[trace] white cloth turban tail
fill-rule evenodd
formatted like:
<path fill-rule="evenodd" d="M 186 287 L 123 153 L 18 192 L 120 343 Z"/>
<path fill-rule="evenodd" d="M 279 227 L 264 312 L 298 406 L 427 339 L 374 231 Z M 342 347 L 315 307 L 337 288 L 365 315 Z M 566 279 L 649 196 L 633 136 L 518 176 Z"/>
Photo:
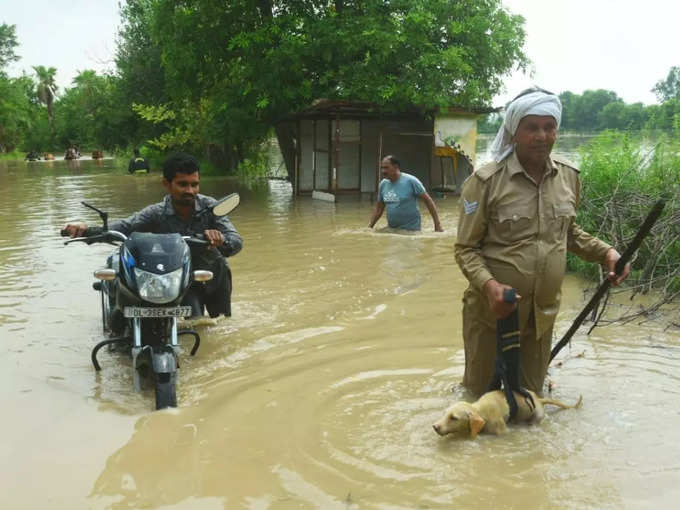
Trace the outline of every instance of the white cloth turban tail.
<path fill-rule="evenodd" d="M 529 115 L 551 116 L 555 118 L 558 129 L 561 121 L 562 106 L 558 96 L 539 91 L 536 91 L 519 97 L 510 103 L 506 110 L 506 114 L 503 122 L 491 146 L 491 154 L 495 161 L 500 162 L 512 153 L 514 149 L 514 145 L 512 139 L 522 118 Z"/>

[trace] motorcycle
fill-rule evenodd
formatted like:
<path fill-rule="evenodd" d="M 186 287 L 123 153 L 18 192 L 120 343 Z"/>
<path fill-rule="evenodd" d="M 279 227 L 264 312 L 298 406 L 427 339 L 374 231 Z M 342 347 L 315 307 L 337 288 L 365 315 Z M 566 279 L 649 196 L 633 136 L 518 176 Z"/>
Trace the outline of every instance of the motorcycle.
<path fill-rule="evenodd" d="M 204 270 L 192 270 L 190 247 L 209 245 L 205 239 L 177 234 L 132 233 L 129 237 L 120 232 L 108 229 L 108 213 L 82 201 L 84 206 L 97 212 L 103 223 L 103 233 L 94 236 L 73 238 L 63 243 L 83 242 L 89 244 L 103 242 L 118 246 L 117 250 L 108 256 L 106 267 L 95 271 L 94 289 L 100 292 L 103 332 L 108 337 L 95 345 L 91 353 L 91 360 L 96 371 L 102 370 L 97 358 L 98 351 L 106 345 L 111 351 L 115 345 L 131 355 L 134 387 L 141 392 L 143 376 L 151 374 L 155 390 L 156 409 L 177 407 L 176 388 L 180 353 L 179 336 L 191 336 L 195 340 L 189 355 L 194 356 L 200 345 L 200 335 L 192 329 L 178 329 L 178 318 L 192 316 L 192 306 L 181 305 L 184 299 L 196 286 L 213 279 L 213 272 Z M 216 202 L 213 206 L 197 213 L 224 216 L 238 206 L 241 197 L 236 192 Z M 61 230 L 61 236 L 68 236 L 67 231 Z M 204 303 L 198 303 L 202 311 Z"/>

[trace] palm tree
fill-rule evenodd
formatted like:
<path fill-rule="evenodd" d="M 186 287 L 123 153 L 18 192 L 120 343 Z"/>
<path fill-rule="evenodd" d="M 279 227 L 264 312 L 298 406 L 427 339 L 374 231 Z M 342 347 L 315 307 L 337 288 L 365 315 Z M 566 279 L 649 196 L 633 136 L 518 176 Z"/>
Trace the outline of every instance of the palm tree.
<path fill-rule="evenodd" d="M 53 126 L 54 114 L 53 107 L 54 99 L 56 96 L 57 87 L 55 82 L 56 68 L 52 67 L 47 68 L 41 65 L 39 66 L 32 66 L 38 78 L 37 93 L 41 102 L 47 106 L 49 126 L 51 134 L 53 135 Z"/>

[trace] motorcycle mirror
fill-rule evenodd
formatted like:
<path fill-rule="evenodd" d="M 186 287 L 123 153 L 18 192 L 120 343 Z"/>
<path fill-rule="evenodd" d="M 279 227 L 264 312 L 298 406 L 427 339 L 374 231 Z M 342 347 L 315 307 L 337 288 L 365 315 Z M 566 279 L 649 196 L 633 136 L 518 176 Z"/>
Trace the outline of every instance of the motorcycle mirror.
<path fill-rule="evenodd" d="M 83 201 L 82 200 L 81 204 L 88 208 L 89 208 L 97 212 L 102 220 L 103 224 L 103 230 L 106 231 L 108 230 L 108 213 L 101 210 Z"/>
<path fill-rule="evenodd" d="M 228 214 L 232 211 L 239 205 L 240 201 L 240 197 L 238 193 L 233 193 L 221 199 L 212 207 L 212 211 L 214 215 L 219 217 L 224 216 Z"/>

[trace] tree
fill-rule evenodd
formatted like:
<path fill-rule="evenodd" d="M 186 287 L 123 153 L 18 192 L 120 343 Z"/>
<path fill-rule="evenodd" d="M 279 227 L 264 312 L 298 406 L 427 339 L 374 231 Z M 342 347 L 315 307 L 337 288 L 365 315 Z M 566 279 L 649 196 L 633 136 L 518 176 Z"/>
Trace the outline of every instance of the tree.
<path fill-rule="evenodd" d="M 37 117 L 36 105 L 31 102 L 31 97 L 33 97 L 35 84 L 31 78 L 25 75 L 18 78 L 7 78 L 0 76 L 0 153 L 3 149 L 10 152 L 17 148 L 26 145 L 26 140 L 35 129 Z"/>
<path fill-rule="evenodd" d="M 602 89 L 596 90 L 587 90 L 583 93 L 575 113 L 580 125 L 579 127 L 584 130 L 594 130 L 598 128 L 597 119 L 598 113 L 608 104 L 614 102 L 622 102 L 615 92 Z"/>
<path fill-rule="evenodd" d="M 671 99 L 666 101 L 660 105 L 651 105 L 647 107 L 647 111 L 648 119 L 646 127 L 652 129 L 670 131 L 676 129 L 680 134 L 680 98 L 678 99 Z"/>
<path fill-rule="evenodd" d="M 98 74 L 92 70 L 83 70 L 72 80 L 72 87 L 65 89 L 55 104 L 55 138 L 60 145 L 75 144 L 85 148 L 112 149 L 116 147 L 127 146 L 130 142 L 130 135 L 126 130 L 129 126 L 129 120 L 133 109 L 120 98 L 120 79 L 110 74 Z"/>
<path fill-rule="evenodd" d="M 624 119 L 626 107 L 625 103 L 618 101 L 607 103 L 604 107 L 597 115 L 597 123 L 598 129 L 623 129 L 625 126 L 625 119 Z"/>
<path fill-rule="evenodd" d="M 665 80 L 659 80 L 652 90 L 656 95 L 659 102 L 662 103 L 674 99 L 680 99 L 680 66 L 673 66 L 670 70 Z"/>
<path fill-rule="evenodd" d="M 14 53 L 14 49 L 19 45 L 16 38 L 16 25 L 8 25 L 4 23 L 0 25 L 0 72 L 11 62 L 19 60 L 19 57 Z"/>
<path fill-rule="evenodd" d="M 643 129 L 648 119 L 648 114 L 646 108 L 641 102 L 630 104 L 626 104 L 623 112 L 622 121 L 622 128 L 630 130 L 639 130 Z"/>
<path fill-rule="evenodd" d="M 54 100 L 56 96 L 57 87 L 55 82 L 56 68 L 52 67 L 46 68 L 42 66 L 32 66 L 38 78 L 37 93 L 40 100 L 47 108 L 49 124 L 51 133 L 53 134 L 54 126 L 53 127 L 54 117 Z"/>
<path fill-rule="evenodd" d="M 36 98 L 35 83 L 32 78 L 24 74 L 17 78 L 9 78 L 3 70 L 8 64 L 19 59 L 14 50 L 18 45 L 15 25 L 9 25 L 2 23 L 0 27 L 0 152 L 5 151 L 10 152 L 18 148 L 25 148 L 30 146 L 32 150 L 36 149 L 39 145 L 36 135 L 41 132 L 39 107 Z"/>
<path fill-rule="evenodd" d="M 165 71 L 162 64 L 161 49 L 152 36 L 152 25 L 154 21 L 153 7 L 157 0 L 125 0 L 121 5 L 121 24 L 118 34 L 118 42 L 115 59 L 117 79 L 113 82 L 114 88 L 113 93 L 118 96 L 121 105 L 126 107 L 118 110 L 121 129 L 119 136 L 122 145 L 138 144 L 143 138 L 151 138 L 161 135 L 162 127 L 142 121 L 133 111 L 131 105 L 136 104 L 159 105 L 167 102 L 168 98 L 165 92 Z"/>
<path fill-rule="evenodd" d="M 566 91 L 559 94 L 559 97 L 562 104 L 562 110 L 561 129 L 568 130 L 576 129 L 578 122 L 575 116 L 575 112 L 577 111 L 577 104 L 580 100 L 580 96 L 570 91 Z"/>
<path fill-rule="evenodd" d="M 596 90 L 587 90 L 581 95 L 576 94 L 567 91 L 560 94 L 560 98 L 563 106 L 562 121 L 562 128 L 566 130 L 593 131 L 602 128 L 599 118 L 601 112 L 609 103 L 616 102 L 622 102 L 615 92 L 602 89 Z"/>
<path fill-rule="evenodd" d="M 190 101 L 195 105 L 206 99 L 216 106 L 209 132 L 211 144 L 220 146 L 229 162 L 237 162 L 266 135 L 277 120 L 308 105 L 317 98 L 358 100 L 375 103 L 387 110 L 398 110 L 412 104 L 428 109 L 455 104 L 467 106 L 487 105 L 502 86 L 503 76 L 517 66 L 524 67 L 528 61 L 521 50 L 525 36 L 522 17 L 511 14 L 502 8 L 500 0 L 298 0 L 272 1 L 234 0 L 227 3 L 214 0 L 186 0 L 179 4 L 172 0 L 158 0 L 153 10 L 152 35 L 161 49 L 170 101 Z"/>

